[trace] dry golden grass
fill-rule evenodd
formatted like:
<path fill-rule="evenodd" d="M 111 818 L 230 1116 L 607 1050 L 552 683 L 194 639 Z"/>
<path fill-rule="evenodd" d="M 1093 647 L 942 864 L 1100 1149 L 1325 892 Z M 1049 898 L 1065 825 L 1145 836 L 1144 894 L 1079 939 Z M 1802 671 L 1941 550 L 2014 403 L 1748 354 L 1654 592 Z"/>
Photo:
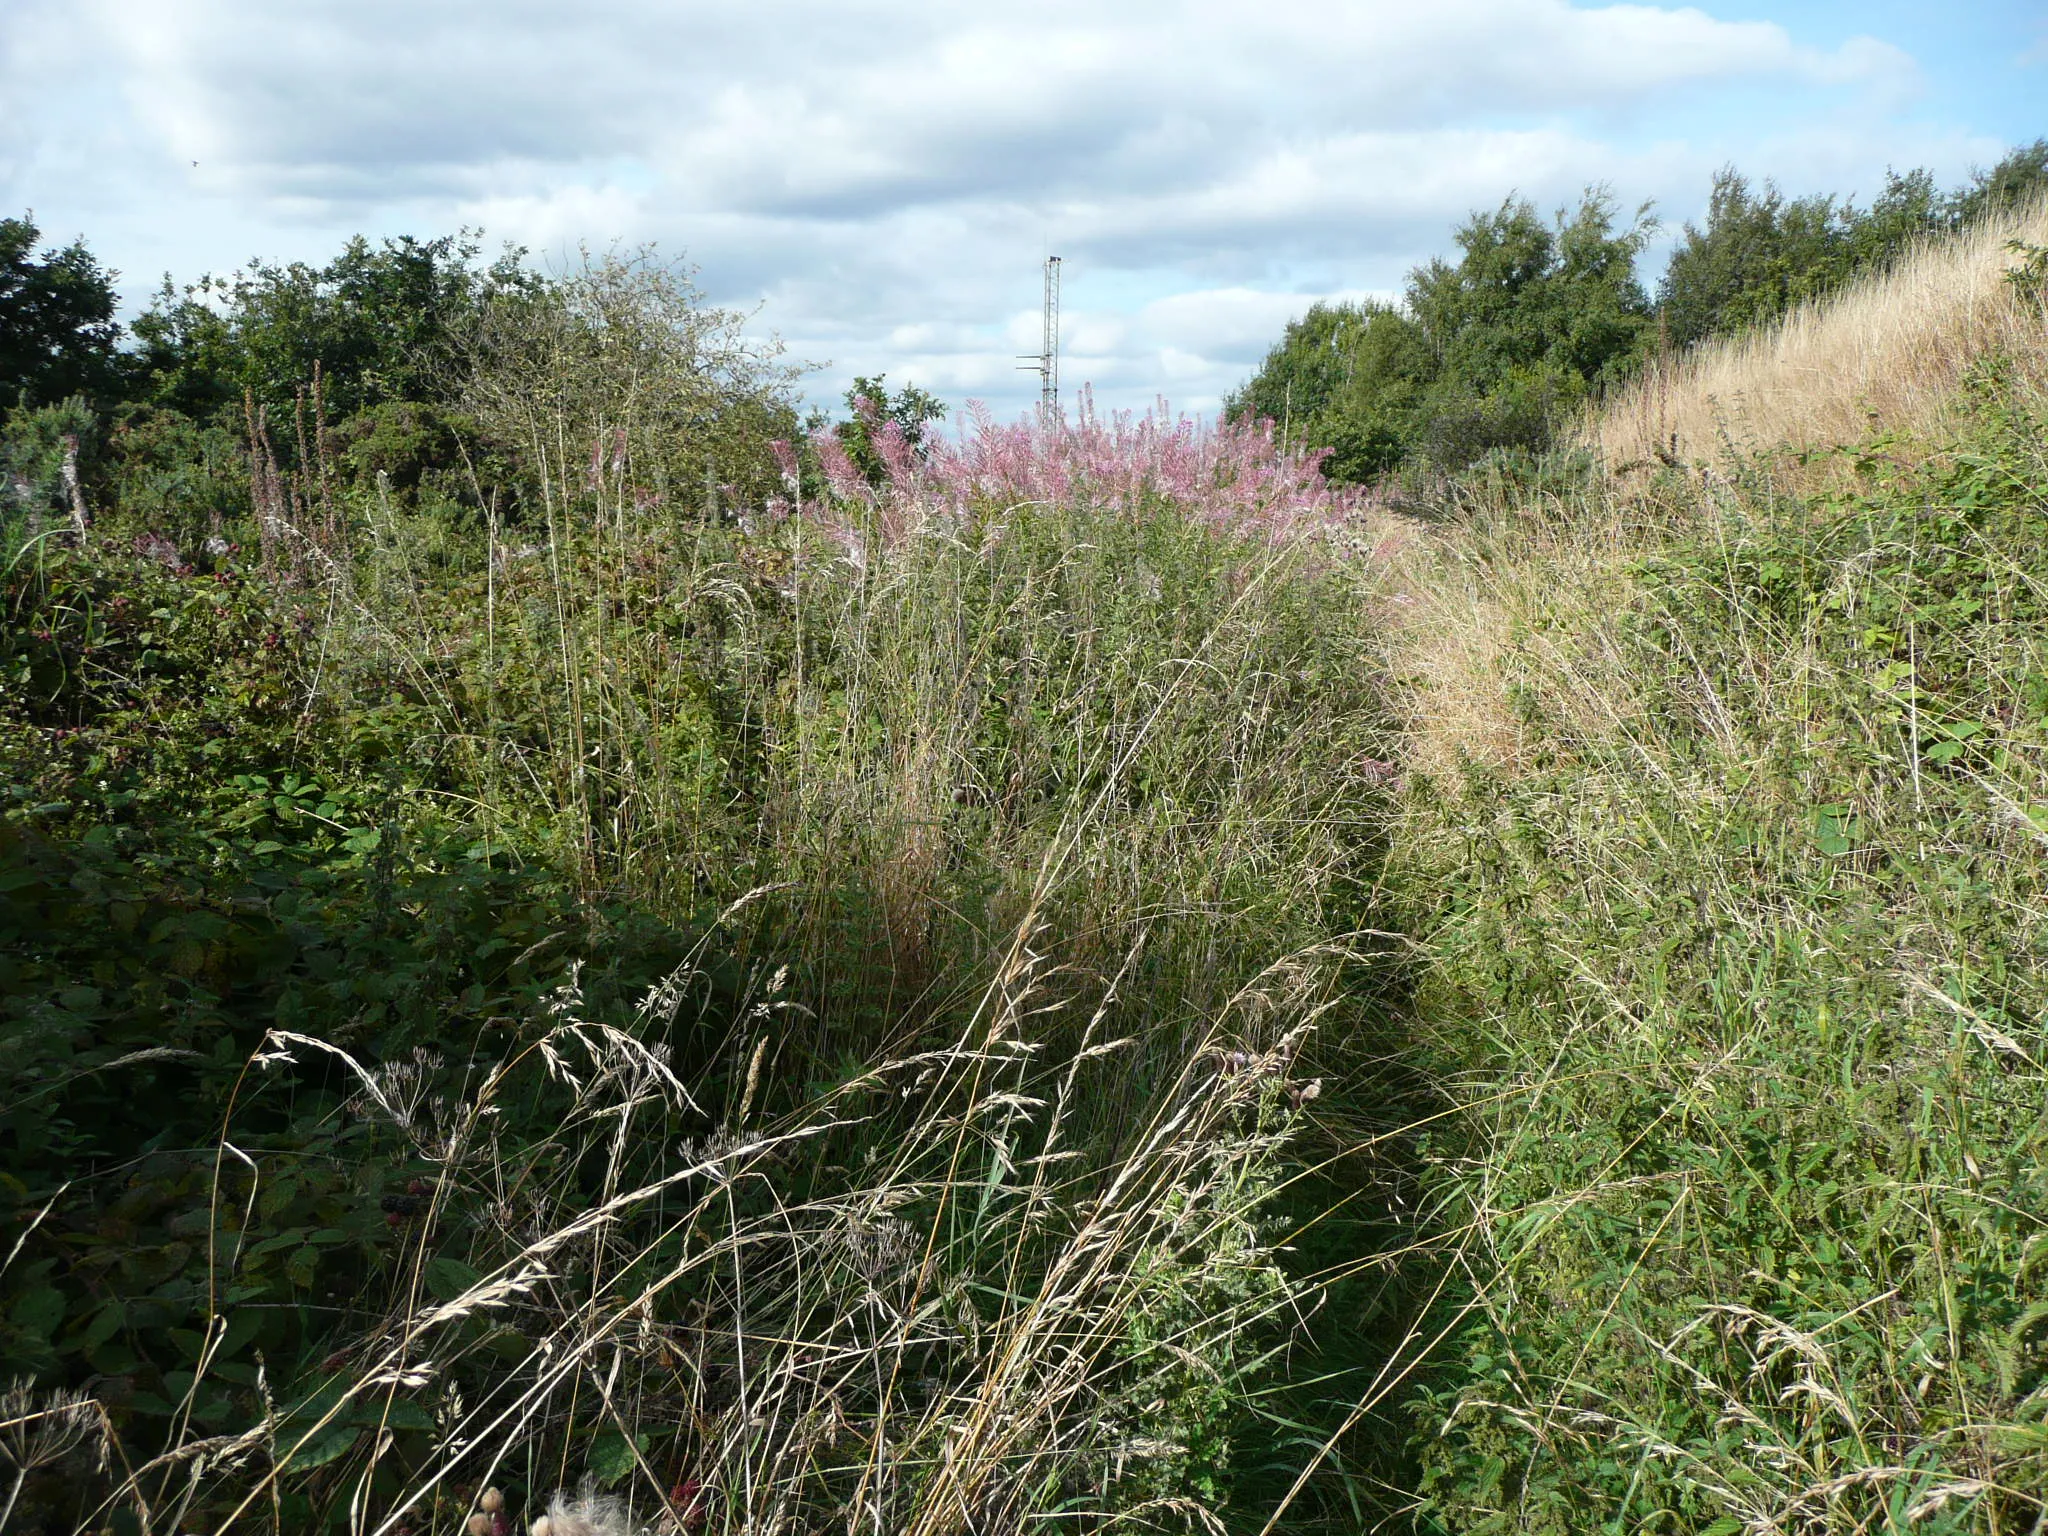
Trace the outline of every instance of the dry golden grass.
<path fill-rule="evenodd" d="M 1569 720 L 1573 738 L 1625 728 L 1636 716 L 1621 670 L 1604 664 L 1618 607 L 1609 597 L 1614 573 L 1652 544 L 1668 521 L 1666 510 L 1643 499 L 1626 505 L 1591 490 L 1539 519 L 1487 518 L 1390 546 L 1382 639 L 1402 709 L 1408 767 L 1427 776 L 1453 777 L 1467 765 L 1513 773 L 1538 745 L 1556 749 L 1555 718 Z M 1537 674 L 1546 695 L 1553 719 L 1540 744 L 1516 707 L 1517 690 L 1530 685 Z"/>
<path fill-rule="evenodd" d="M 1455 773 L 1465 763 L 1511 773 L 1527 759 L 1530 742 L 1515 702 L 1517 688 L 1535 686 L 1545 695 L 1552 751 L 1559 717 L 1575 723 L 1571 735 L 1612 731 L 1634 718 L 1624 667 L 1602 666 L 1616 608 L 1609 594 L 1619 571 L 1680 527 L 1696 524 L 1733 490 L 1725 472 L 1762 458 L 1781 489 L 1818 489 L 1837 468 L 1832 460 L 1800 458 L 1805 451 L 1896 434 L 1892 457 L 1913 460 L 1953 437 L 1969 404 L 1960 387 L 1972 365 L 2001 352 L 2015 361 L 2022 395 L 2048 389 L 2048 310 L 2005 279 L 2017 262 L 2012 243 L 2048 244 L 2048 201 L 1914 251 L 1895 268 L 1761 332 L 1708 345 L 1647 373 L 1586 423 L 1585 438 L 1615 476 L 1560 502 L 1485 509 L 1443 531 L 1384 541 L 1378 555 L 1390 586 L 1384 639 L 1405 706 L 1410 767 L 1427 774 Z M 1660 465 L 1696 469 L 1681 485 L 1643 486 L 1630 472 Z"/>
<path fill-rule="evenodd" d="M 1727 454 L 1778 453 L 1836 446 L 1890 431 L 1910 440 L 1939 438 L 1954 422 L 1957 388 L 1974 362 L 1991 353 L 2004 353 L 2038 378 L 2048 374 L 2048 312 L 2005 280 L 2017 261 L 2011 243 L 2048 244 L 2048 201 L 1992 219 L 1956 238 L 1933 241 L 1913 251 L 1896 266 L 1826 302 L 1799 308 L 1777 326 L 1696 349 L 1650 368 L 1588 424 L 1587 436 L 1611 469 L 1709 461 Z"/>

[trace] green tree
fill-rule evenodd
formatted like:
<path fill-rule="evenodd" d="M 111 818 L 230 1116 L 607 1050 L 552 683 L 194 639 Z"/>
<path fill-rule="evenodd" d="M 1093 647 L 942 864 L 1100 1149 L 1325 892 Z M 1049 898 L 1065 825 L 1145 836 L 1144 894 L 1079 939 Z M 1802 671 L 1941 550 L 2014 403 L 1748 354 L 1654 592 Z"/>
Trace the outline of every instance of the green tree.
<path fill-rule="evenodd" d="M 504 286 L 486 295 L 455 351 L 454 376 L 461 380 L 460 406 L 481 440 L 515 461 L 527 495 L 540 505 L 573 503 L 595 495 L 601 500 L 700 507 L 710 516 L 732 501 L 757 501 L 780 482 L 769 443 L 796 435 L 797 419 L 790 390 L 803 369 L 783 362 L 780 340 L 749 335 L 745 313 L 707 305 L 688 268 L 645 251 L 584 258 L 581 267 L 541 284 Z"/>
<path fill-rule="evenodd" d="M 1944 211 L 1951 226 L 1962 227 L 1990 214 L 2048 194 L 2048 138 L 2038 138 L 2029 144 L 2016 147 L 1987 171 L 1977 172 L 1969 186 L 1955 191 L 1947 201 Z"/>
<path fill-rule="evenodd" d="M 1456 264 L 1434 259 L 1410 274 L 1407 305 L 1442 360 L 1438 395 L 1488 398 L 1525 389 L 1532 376 L 1549 379 L 1574 395 L 1623 373 L 1649 321 L 1649 303 L 1635 272 L 1635 261 L 1655 227 L 1645 206 L 1625 229 L 1617 226 L 1615 201 L 1604 189 L 1591 189 L 1575 210 L 1546 223 L 1527 200 L 1510 198 L 1491 214 L 1475 214 L 1455 235 L 1463 256 Z"/>
<path fill-rule="evenodd" d="M 1885 189 L 1864 209 L 1849 200 L 1818 194 L 1788 198 L 1768 179 L 1758 189 L 1731 166 L 1715 174 L 1705 226 L 1687 224 L 1659 285 L 1659 314 L 1665 340 L 1677 348 L 1775 320 L 1799 304 L 1821 299 L 1862 273 L 1882 269 L 1931 234 L 1960 229 L 2048 191 L 2048 138 L 2012 150 L 1989 170 L 1976 172 L 1969 184 L 1942 194 L 1928 169 L 1887 173 Z"/>
<path fill-rule="evenodd" d="M 134 324 L 149 398 L 197 419 L 240 410 L 245 391 L 276 414 L 288 411 L 319 368 L 329 408 L 338 419 L 391 400 L 440 401 L 452 393 L 448 356 L 454 339 L 494 294 L 533 290 L 542 280 L 522 266 L 522 252 L 509 249 L 493 263 L 481 264 L 476 241 L 465 234 L 422 241 L 407 236 L 375 245 L 357 236 L 327 265 L 252 263 L 227 278 L 206 277 L 180 291 L 167 278 L 152 307 Z"/>
<path fill-rule="evenodd" d="M 1624 227 L 1611 194 L 1594 187 L 1576 207 L 1547 222 L 1526 199 L 1509 198 L 1492 212 L 1475 213 L 1457 232 L 1458 260 L 1433 259 L 1410 272 L 1403 307 L 1378 302 L 1316 307 L 1288 329 L 1255 376 L 1226 402 L 1226 416 L 1235 420 L 1266 418 L 1282 424 L 1292 441 L 1329 450 L 1326 470 L 1335 478 L 1363 481 L 1417 455 L 1455 469 L 1496 448 L 1545 446 L 1562 416 L 1631 367 L 1652 319 L 1648 299 L 1635 273 L 1635 261 L 1655 227 L 1645 206 Z"/>
<path fill-rule="evenodd" d="M 49 526 L 61 526 L 74 516 L 74 491 L 97 471 L 98 419 L 89 402 L 79 395 L 46 406 L 18 405 L 0 421 L 0 559 L 11 558 L 24 538 Z"/>
<path fill-rule="evenodd" d="M 1938 194 L 1931 172 L 1888 173 L 1886 187 L 1867 210 L 1825 194 L 1788 198 L 1769 180 L 1758 189 L 1730 166 L 1715 175 L 1705 227 L 1688 224 L 1659 285 L 1660 314 L 1666 342 L 1677 347 L 1775 320 L 1799 304 L 1823 298 L 1860 273 L 1888 264 L 1916 240 L 1953 224 L 1953 201 Z"/>
<path fill-rule="evenodd" d="M 82 241 L 36 256 L 40 233 L 31 216 L 0 219 L 0 412 L 23 406 L 52 405 L 78 394 L 106 398 L 120 389 L 119 326 L 115 321 L 115 274 L 100 267 Z"/>
<path fill-rule="evenodd" d="M 832 429 L 846 447 L 850 459 L 871 483 L 881 484 L 888 472 L 877 442 L 887 425 L 893 424 L 913 452 L 922 450 L 927 427 L 943 419 L 948 409 L 939 399 L 915 384 L 904 386 L 892 396 L 884 374 L 871 377 L 858 376 L 843 397 L 850 416 Z"/>
<path fill-rule="evenodd" d="M 1410 449 L 1416 436 L 1418 404 L 1437 371 L 1437 360 L 1418 325 L 1397 307 L 1376 299 L 1354 303 L 1318 304 L 1288 326 L 1255 375 L 1226 400 L 1223 414 L 1231 421 L 1271 420 L 1289 441 L 1329 450 L 1324 472 L 1339 480 L 1362 481 L 1393 468 Z"/>

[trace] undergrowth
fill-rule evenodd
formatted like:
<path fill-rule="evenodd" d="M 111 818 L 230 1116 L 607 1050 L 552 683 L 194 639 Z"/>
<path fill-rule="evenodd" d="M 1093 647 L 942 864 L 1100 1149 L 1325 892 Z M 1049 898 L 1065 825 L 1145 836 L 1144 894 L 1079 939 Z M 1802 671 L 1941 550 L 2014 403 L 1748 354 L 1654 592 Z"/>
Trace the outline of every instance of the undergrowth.
<path fill-rule="evenodd" d="M 245 465 L 215 422 L 200 477 L 143 474 L 176 433 L 111 438 L 118 502 L 86 527 L 22 501 L 0 589 L 0 1462 L 8 1530 L 585 1536 L 597 1532 L 1605 1531 L 1767 1536 L 2048 1530 L 2048 1077 L 2042 931 L 2048 713 L 2048 411 L 2029 357 L 2002 359 L 1929 309 L 1945 372 L 1858 445 L 1642 455 L 1619 478 L 1590 454 L 1502 456 L 1408 488 L 1430 523 L 1402 523 L 1260 429 L 1096 416 L 917 436 L 869 400 L 858 430 L 783 442 L 780 386 L 738 390 L 716 438 L 734 479 L 678 439 L 707 383 L 681 292 L 609 264 L 577 304 L 509 308 L 436 410 L 431 474 L 331 453 L 317 372 L 284 455 L 251 396 Z M 2033 289 L 1995 265 L 2001 336 L 2037 331 Z M 1870 294 L 1791 325 L 1861 346 Z M 1797 415 L 1840 419 L 1847 385 Z"/>
<path fill-rule="evenodd" d="M 620 1520 L 659 1530 L 1256 1529 L 1270 1518 L 1341 1525 L 1385 1502 L 1386 1463 L 1353 1410 L 1405 1305 L 1401 1077 L 1387 1047 L 1396 966 L 1371 917 L 1389 766 L 1358 582 L 1337 543 L 1273 532 L 1297 517 L 1342 533 L 1343 509 L 1265 440 L 1081 422 L 1060 445 L 995 429 L 876 485 L 790 483 L 791 498 L 731 520 L 640 494 L 625 434 L 535 490 L 524 524 L 359 482 L 313 536 L 268 524 L 259 548 L 178 546 L 139 520 L 102 519 L 85 547 L 27 546 L 7 570 L 5 926 L 9 1245 L 0 1281 L 21 1425 L 69 1423 L 63 1389 L 89 1394 L 92 1433 L 17 1461 L 24 1529 L 456 1531 L 539 1514 L 559 1488 L 615 1497 Z"/>
<path fill-rule="evenodd" d="M 2048 838 L 2048 552 L 2042 407 L 1991 364 L 1978 370 L 1967 437 L 1913 465 L 1880 440 L 1843 454 L 1842 491 L 1801 499 L 1776 492 L 1768 468 L 1672 474 L 1624 501 L 1604 489 L 1470 519 L 1444 566 L 1499 617 L 1489 671 L 1512 722 L 1458 767 L 1420 779 L 1409 799 L 1396 874 L 1429 953 L 1417 1026 L 1426 1050 L 1468 1110 L 1456 1134 L 1436 1136 L 1434 1198 L 1462 1289 L 1443 1310 L 1450 1346 L 1413 1408 L 1424 1522 L 1449 1531 L 2032 1532 L 2048 1512 L 2048 1222 L 2044 1222 L 2043 844 Z"/>

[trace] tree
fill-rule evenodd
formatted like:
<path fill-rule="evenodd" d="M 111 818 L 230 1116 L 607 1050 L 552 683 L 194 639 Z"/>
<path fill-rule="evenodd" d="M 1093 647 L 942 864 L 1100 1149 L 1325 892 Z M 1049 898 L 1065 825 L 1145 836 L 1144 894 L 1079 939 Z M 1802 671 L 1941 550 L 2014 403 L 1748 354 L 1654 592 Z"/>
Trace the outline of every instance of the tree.
<path fill-rule="evenodd" d="M 748 335 L 745 313 L 707 305 L 686 268 L 645 251 L 584 258 L 581 268 L 541 283 L 488 294 L 455 349 L 460 405 L 482 438 L 520 464 L 523 481 L 543 504 L 588 501 L 701 506 L 709 516 L 729 500 L 758 501 L 780 482 L 770 443 L 796 434 L 792 386 L 802 370 L 783 361 L 780 341 Z"/>
<path fill-rule="evenodd" d="M 1626 228 L 1617 228 L 1614 198 L 1603 189 L 1588 189 L 1577 209 L 1547 224 L 1527 200 L 1510 198 L 1491 214 L 1475 214 L 1455 234 L 1463 256 L 1456 264 L 1436 259 L 1410 273 L 1406 306 L 1441 359 L 1438 397 L 1489 397 L 1525 391 L 1531 378 L 1549 379 L 1567 395 L 1579 395 L 1624 373 L 1649 322 L 1650 306 L 1635 273 L 1635 261 L 1655 228 L 1645 206 Z"/>
<path fill-rule="evenodd" d="M 1770 180 L 1756 186 L 1730 166 L 1715 175 L 1705 223 L 1686 225 L 1650 304 L 1635 267 L 1655 226 L 1646 204 L 1624 225 L 1610 192 L 1589 188 L 1577 207 L 1546 222 L 1526 199 L 1510 197 L 1492 211 L 1475 213 L 1456 231 L 1457 255 L 1428 261 L 1409 272 L 1403 303 L 1317 304 L 1289 326 L 1253 375 L 1224 402 L 1230 421 L 1270 419 L 1296 444 L 1327 449 L 1326 473 L 1362 481 L 1418 457 L 1453 470 L 1497 448 L 1541 448 L 1573 410 L 1634 371 L 1654 346 L 1677 347 L 1774 321 L 1799 304 L 1820 300 L 1860 274 L 1884 268 L 1919 241 L 2048 195 L 2048 138 L 2016 148 L 1965 186 L 1944 194 L 1929 171 L 1888 172 L 1885 187 L 1866 208 L 1834 195 L 1787 196 Z"/>
<path fill-rule="evenodd" d="M 833 428 L 834 434 L 842 441 L 854 466 L 873 484 L 880 484 L 887 476 L 887 466 L 876 443 L 886 426 L 892 423 L 900 433 L 903 441 L 913 452 L 922 450 L 927 426 L 945 418 L 947 407 L 934 396 L 916 385 L 906 385 L 892 397 L 886 385 L 886 375 L 858 376 L 843 397 L 850 417 Z"/>
<path fill-rule="evenodd" d="M 1660 311 L 1668 344 L 1684 348 L 1705 338 L 1771 322 L 1798 305 L 1823 298 L 1860 273 L 1885 266 L 1916 241 L 1951 223 L 1930 172 L 1888 173 L 1886 188 L 1867 210 L 1825 194 L 1788 198 L 1769 180 L 1758 191 L 1730 166 L 1715 175 L 1705 227 L 1686 224 L 1684 238 L 1673 251 L 1659 288 Z"/>
<path fill-rule="evenodd" d="M 1991 214 L 2048 194 L 2048 138 L 2041 138 L 2012 150 L 1988 171 L 1980 171 L 1973 177 L 1971 185 L 1952 194 L 1944 211 L 1953 227 L 1965 226 Z"/>
<path fill-rule="evenodd" d="M 1705 227 L 1688 224 L 1659 285 L 1660 314 L 1667 342 L 1680 347 L 1775 320 L 1799 304 L 1822 299 L 1862 273 L 1884 269 L 1917 242 L 1937 233 L 1961 229 L 2048 191 L 2048 138 L 2014 149 L 1989 170 L 1976 172 L 1969 184 L 1943 195 L 1928 169 L 1887 173 L 1885 189 L 1863 210 L 1852 201 L 1816 194 L 1789 199 L 1769 180 L 1756 189 L 1730 166 L 1715 175 Z"/>
<path fill-rule="evenodd" d="M 510 249 L 488 266 L 477 262 L 480 246 L 471 237 L 391 238 L 376 246 L 357 236 L 327 265 L 252 263 L 226 279 L 207 277 L 181 291 L 166 280 L 153 305 L 134 325 L 152 400 L 198 419 L 240 411 L 245 391 L 276 414 L 288 411 L 319 369 L 331 414 L 343 418 L 388 401 L 442 401 L 454 392 L 447 358 L 455 339 L 495 294 L 533 290 L 542 280 L 521 265 L 522 252 Z"/>
<path fill-rule="evenodd" d="M 1340 479 L 1365 480 L 1417 455 L 1454 469 L 1495 448 L 1546 446 L 1563 416 L 1628 369 L 1651 322 L 1648 299 L 1635 275 L 1635 261 L 1654 228 L 1646 207 L 1622 227 L 1612 195 L 1597 187 L 1586 192 L 1577 208 L 1546 222 L 1526 199 L 1509 198 L 1492 212 L 1474 213 L 1456 233 L 1460 258 L 1430 260 L 1409 273 L 1404 304 L 1317 305 L 1289 328 L 1258 371 L 1225 405 L 1230 419 L 1266 418 L 1281 423 L 1292 441 L 1329 450 L 1325 471 Z"/>
<path fill-rule="evenodd" d="M 116 274 L 101 268 L 81 240 L 39 257 L 34 254 L 41 234 L 31 217 L 0 219 L 0 412 L 23 406 L 51 405 L 76 395 L 107 397 L 117 392 L 122 381 L 118 345 L 122 330 L 114 320 Z"/>
<path fill-rule="evenodd" d="M 1271 420 L 1291 443 L 1326 449 L 1325 472 L 1335 479 L 1361 482 L 1394 467 L 1414 444 L 1418 403 L 1437 372 L 1437 362 L 1419 327 L 1397 307 L 1379 300 L 1313 305 L 1305 316 L 1290 323 L 1255 375 L 1225 401 L 1224 414 L 1231 421 Z"/>

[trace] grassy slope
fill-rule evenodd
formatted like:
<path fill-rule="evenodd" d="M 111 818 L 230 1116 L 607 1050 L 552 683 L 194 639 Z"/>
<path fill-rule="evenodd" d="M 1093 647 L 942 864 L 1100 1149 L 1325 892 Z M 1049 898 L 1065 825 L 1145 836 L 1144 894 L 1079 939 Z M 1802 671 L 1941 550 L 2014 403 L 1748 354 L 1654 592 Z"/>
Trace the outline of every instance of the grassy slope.
<path fill-rule="evenodd" d="M 1908 251 L 1889 269 L 1824 302 L 1802 306 L 1779 324 L 1711 342 L 1651 366 L 1599 412 L 1590 434 L 1608 464 L 1622 471 L 1674 460 L 1709 461 L 1732 451 L 1778 456 L 1789 450 L 1826 449 L 1882 432 L 1939 439 L 1967 427 L 1973 404 L 1958 388 L 1982 357 L 2005 354 L 2038 370 L 2039 321 L 2035 306 L 2019 300 L 2005 276 L 2015 265 L 2014 248 L 2048 245 L 2048 201 L 2037 201 L 1990 217 L 1959 237 L 1930 241 Z"/>
<path fill-rule="evenodd" d="M 1463 1296 L 1447 1350 L 1415 1406 L 1425 1524 L 1484 1532 L 2038 1530 L 2048 1496 L 2048 1053 L 2043 874 L 2048 831 L 2048 406 L 2037 372 L 2045 317 L 2022 293 L 1954 265 L 1934 322 L 1996 310 L 2003 354 L 1976 333 L 1945 335 L 1946 388 L 1858 450 L 1813 453 L 1834 420 L 1860 421 L 1857 374 L 1746 396 L 1745 436 L 1804 445 L 1486 507 L 1405 561 L 1392 660 L 1407 684 L 1415 778 L 1392 876 L 1427 947 L 1418 1044 L 1469 1111 L 1460 1135 L 1439 1138 L 1438 1212 Z M 1922 344 L 1911 325 L 1859 336 L 1888 294 L 1862 294 L 1792 330 L 1839 356 Z M 1707 422 L 1711 377 L 1668 413 Z"/>

